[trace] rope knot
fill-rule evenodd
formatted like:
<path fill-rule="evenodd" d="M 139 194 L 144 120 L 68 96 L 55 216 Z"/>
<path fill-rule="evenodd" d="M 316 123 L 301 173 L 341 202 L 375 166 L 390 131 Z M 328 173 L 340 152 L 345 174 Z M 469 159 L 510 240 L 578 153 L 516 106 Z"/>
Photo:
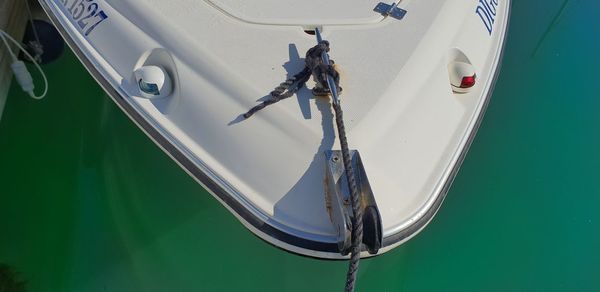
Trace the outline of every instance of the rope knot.
<path fill-rule="evenodd" d="M 340 75 L 335 69 L 333 59 L 330 64 L 324 64 L 322 58 L 323 52 L 329 52 L 330 48 L 328 41 L 324 40 L 308 50 L 305 57 L 305 68 L 300 72 L 279 85 L 270 93 L 271 98 L 252 108 L 247 113 L 243 114 L 244 118 L 248 118 L 258 111 L 269 105 L 277 102 L 283 99 L 290 97 L 306 84 L 312 74 L 316 82 L 316 86 L 312 89 L 314 96 L 327 96 L 330 92 L 327 80 L 328 75 L 333 77 L 336 87 L 340 93 L 342 89 L 339 85 Z"/>

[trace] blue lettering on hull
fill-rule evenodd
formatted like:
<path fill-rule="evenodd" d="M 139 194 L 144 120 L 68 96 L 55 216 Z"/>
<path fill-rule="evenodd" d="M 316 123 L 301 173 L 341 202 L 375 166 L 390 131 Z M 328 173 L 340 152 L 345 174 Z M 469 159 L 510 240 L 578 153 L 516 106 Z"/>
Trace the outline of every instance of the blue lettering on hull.
<path fill-rule="evenodd" d="M 493 31 L 494 26 L 495 18 L 497 14 L 497 8 L 500 0 L 479 0 L 478 6 L 476 8 L 475 13 L 479 16 L 489 35 L 491 35 Z"/>

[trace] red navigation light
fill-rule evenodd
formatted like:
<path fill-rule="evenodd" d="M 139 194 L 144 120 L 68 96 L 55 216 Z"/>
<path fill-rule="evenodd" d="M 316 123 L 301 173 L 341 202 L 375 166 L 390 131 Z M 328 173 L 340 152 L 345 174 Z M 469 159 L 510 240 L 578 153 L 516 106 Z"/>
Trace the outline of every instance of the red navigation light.
<path fill-rule="evenodd" d="M 474 86 L 476 82 L 476 75 L 472 75 L 474 76 L 467 76 L 463 77 L 461 83 L 460 88 L 470 88 Z"/>

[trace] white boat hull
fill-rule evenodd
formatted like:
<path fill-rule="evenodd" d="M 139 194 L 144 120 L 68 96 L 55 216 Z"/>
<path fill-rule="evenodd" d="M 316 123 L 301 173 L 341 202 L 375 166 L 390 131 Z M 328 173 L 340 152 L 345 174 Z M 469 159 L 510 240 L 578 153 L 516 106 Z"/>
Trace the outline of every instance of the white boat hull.
<path fill-rule="evenodd" d="M 340 67 L 343 104 L 350 147 L 360 151 L 382 217 L 383 227 L 383 253 L 415 235 L 430 221 L 442 202 L 477 130 L 489 99 L 500 63 L 509 14 L 510 0 L 452 1 L 402 1 L 399 6 L 409 11 L 403 20 L 358 15 L 352 20 L 339 15 L 328 23 L 314 23 L 323 20 L 299 17 L 289 21 L 275 18 L 257 18 L 252 9 L 227 11 L 216 4 L 229 1 L 157 1 L 152 5 L 140 0 L 119 1 L 91 0 L 108 16 L 91 30 L 76 12 L 73 0 L 39 0 L 72 48 L 101 85 L 138 126 L 184 169 L 218 199 L 253 232 L 270 243 L 295 253 L 322 258 L 344 258 L 337 250 L 336 233 L 327 213 L 324 197 L 324 150 L 339 149 L 328 99 L 312 97 L 309 90 L 301 90 L 297 96 L 262 110 L 246 121 L 239 117 L 287 77 L 301 71 L 303 63 L 299 56 L 315 44 L 314 37 L 303 31 L 315 25 L 322 27 L 325 38 L 331 42 L 331 56 Z M 141 96 L 132 72 L 158 49 L 169 57 L 155 57 L 166 65 L 174 79 L 174 93 L 168 98 L 148 99 Z M 448 62 L 463 53 L 476 70 L 477 84 L 467 93 L 454 93 L 449 81 Z"/>

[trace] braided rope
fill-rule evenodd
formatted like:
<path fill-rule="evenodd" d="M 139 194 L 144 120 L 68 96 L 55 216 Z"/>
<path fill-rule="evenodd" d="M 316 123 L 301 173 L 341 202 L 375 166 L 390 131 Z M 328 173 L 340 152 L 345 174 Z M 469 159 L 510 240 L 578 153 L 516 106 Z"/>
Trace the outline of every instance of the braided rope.
<path fill-rule="evenodd" d="M 271 98 L 250 109 L 250 110 L 242 116 L 247 119 L 255 113 L 269 105 L 290 97 L 306 84 L 311 75 L 314 75 L 320 90 L 323 93 L 328 93 L 327 76 L 333 76 L 336 88 L 341 92 L 341 87 L 339 87 L 339 74 L 331 64 L 323 64 L 321 57 L 323 51 L 329 52 L 329 43 L 326 41 L 322 41 L 314 47 L 307 51 L 305 62 L 305 68 L 299 73 L 288 79 L 277 87 L 270 93 Z M 345 169 L 349 189 L 351 193 L 351 202 L 353 214 L 352 222 L 351 245 L 351 253 L 345 287 L 345 291 L 350 292 L 354 291 L 362 246 L 363 230 L 363 215 L 360 206 L 360 194 L 356 182 L 345 131 L 345 127 L 343 119 L 343 112 L 339 103 L 333 102 L 333 107 L 335 112 L 335 116 L 342 153 L 342 157 Z"/>
<path fill-rule="evenodd" d="M 339 103 L 334 103 L 333 106 L 335 112 L 339 138 L 342 152 L 342 158 L 344 165 L 349 188 L 351 195 L 351 204 L 354 217 L 352 221 L 352 234 L 351 255 L 346 280 L 345 291 L 349 292 L 354 291 L 357 273 L 359 266 L 360 257 L 363 234 L 363 215 L 360 206 L 360 195 L 356 181 L 351 161 L 348 144 L 345 132 L 345 127 L 343 119 L 343 112 Z"/>
<path fill-rule="evenodd" d="M 258 105 L 255 106 L 248 111 L 242 116 L 246 119 L 252 116 L 253 114 L 269 105 L 270 105 L 292 96 L 301 88 L 302 88 L 311 75 L 311 70 L 306 66 L 301 72 L 288 79 L 282 83 L 277 87 L 270 93 L 271 97 L 270 99 L 264 101 Z"/>

